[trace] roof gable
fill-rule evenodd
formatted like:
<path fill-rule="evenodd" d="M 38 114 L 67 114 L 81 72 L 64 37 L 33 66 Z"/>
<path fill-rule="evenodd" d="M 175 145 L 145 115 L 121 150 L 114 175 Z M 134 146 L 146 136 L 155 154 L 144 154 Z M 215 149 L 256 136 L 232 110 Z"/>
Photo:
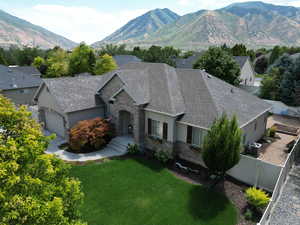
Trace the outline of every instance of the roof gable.
<path fill-rule="evenodd" d="M 49 91 L 58 104 L 63 110 L 65 113 L 77 111 L 97 107 L 99 103 L 96 99 L 96 95 L 98 88 L 101 83 L 102 77 L 100 76 L 88 76 L 84 77 L 71 77 L 48 79 L 43 80 Z"/>

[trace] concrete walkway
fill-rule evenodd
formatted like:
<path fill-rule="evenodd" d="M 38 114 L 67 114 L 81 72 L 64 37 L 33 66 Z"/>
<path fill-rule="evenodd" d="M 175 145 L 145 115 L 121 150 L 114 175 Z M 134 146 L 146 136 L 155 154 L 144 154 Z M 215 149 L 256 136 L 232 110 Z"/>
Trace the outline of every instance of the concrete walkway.
<path fill-rule="evenodd" d="M 294 166 L 290 172 L 285 184 L 284 185 L 280 195 L 275 204 L 271 213 L 269 221 L 269 225 L 300 225 L 300 164 Z"/>
<path fill-rule="evenodd" d="M 92 161 L 106 158 L 124 155 L 127 153 L 127 145 L 130 143 L 134 143 L 132 138 L 128 137 L 117 137 L 113 139 L 112 140 L 105 148 L 99 151 L 93 152 L 92 153 L 80 154 L 71 153 L 64 150 L 59 149 L 60 145 L 67 142 L 65 140 L 59 137 L 58 137 L 54 140 L 53 140 L 46 151 L 47 154 L 54 154 L 64 161 L 79 162 Z M 45 131 L 45 134 L 47 135 L 51 134 L 47 131 Z"/>

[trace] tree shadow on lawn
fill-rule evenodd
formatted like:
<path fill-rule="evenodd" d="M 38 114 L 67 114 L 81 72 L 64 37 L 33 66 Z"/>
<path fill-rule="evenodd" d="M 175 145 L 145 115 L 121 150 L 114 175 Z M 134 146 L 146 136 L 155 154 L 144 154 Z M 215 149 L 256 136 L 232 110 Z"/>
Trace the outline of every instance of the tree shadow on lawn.
<path fill-rule="evenodd" d="M 130 158 L 134 160 L 140 164 L 141 164 L 147 168 L 151 169 L 153 171 L 158 173 L 162 171 L 162 170 L 166 168 L 158 161 L 152 158 L 143 156 L 135 155 L 137 156 L 131 156 Z"/>
<path fill-rule="evenodd" d="M 231 204 L 229 200 L 223 195 L 213 190 L 208 189 L 207 187 L 199 186 L 195 186 L 191 189 L 190 193 L 189 208 L 191 214 L 194 218 L 209 222 L 210 220 L 214 220 L 219 214 L 223 213 L 226 208 L 227 207 Z"/>

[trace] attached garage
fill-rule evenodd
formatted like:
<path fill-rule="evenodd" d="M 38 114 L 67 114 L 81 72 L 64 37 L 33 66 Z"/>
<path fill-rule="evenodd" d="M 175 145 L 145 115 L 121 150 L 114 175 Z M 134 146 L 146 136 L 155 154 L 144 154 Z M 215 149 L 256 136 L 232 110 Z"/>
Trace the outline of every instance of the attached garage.
<path fill-rule="evenodd" d="M 64 118 L 56 112 L 54 111 L 45 111 L 45 128 L 51 132 L 53 132 L 60 136 L 61 137 L 65 137 L 65 125 Z"/>
<path fill-rule="evenodd" d="M 39 117 L 39 121 L 44 123 L 45 128 L 51 132 L 56 134 L 61 137 L 67 139 L 69 129 L 73 127 L 79 121 L 91 119 L 98 117 L 104 117 L 105 108 L 103 103 L 96 94 L 98 89 L 101 85 L 101 76 L 81 76 L 77 77 L 69 77 L 50 79 L 44 79 L 42 84 L 35 95 L 34 100 L 38 105 Z"/>

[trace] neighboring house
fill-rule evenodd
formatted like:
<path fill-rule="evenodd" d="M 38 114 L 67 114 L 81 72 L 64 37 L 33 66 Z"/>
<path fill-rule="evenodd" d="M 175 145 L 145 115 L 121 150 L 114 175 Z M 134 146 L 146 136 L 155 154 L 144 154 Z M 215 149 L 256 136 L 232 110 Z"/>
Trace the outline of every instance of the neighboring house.
<path fill-rule="evenodd" d="M 36 76 L 41 76 L 41 73 L 40 72 L 36 67 L 32 66 L 9 66 L 9 67 L 12 71 L 25 73 L 26 74 Z"/>
<path fill-rule="evenodd" d="M 62 137 L 67 138 L 68 130 L 74 126 L 79 121 L 99 117 L 103 117 L 104 113 L 104 107 L 102 103 L 98 101 L 95 95 L 101 83 L 102 76 L 92 76 L 85 75 L 81 76 L 49 79 L 44 79 L 42 84 L 35 95 L 34 99 L 38 106 L 39 114 L 39 120 L 44 123 L 45 128 L 52 132 L 53 132 Z"/>
<path fill-rule="evenodd" d="M 255 72 L 249 56 L 234 56 L 235 61 L 237 62 L 240 67 L 241 72 L 240 77 L 241 83 L 239 84 L 246 86 L 254 86 L 255 82 Z"/>
<path fill-rule="evenodd" d="M 119 68 L 120 67 L 124 65 L 132 62 L 141 62 L 142 60 L 137 57 L 133 55 L 117 55 L 113 56 L 113 57 L 116 62 Z"/>
<path fill-rule="evenodd" d="M 203 138 L 215 119 L 219 117 L 225 112 L 230 116 L 235 115 L 237 116 L 240 126 L 244 132 L 244 144 L 248 144 L 259 140 L 265 133 L 268 114 L 270 105 L 256 97 L 244 91 L 206 73 L 200 70 L 186 69 L 176 69 L 165 64 L 155 63 L 128 63 L 120 69 L 104 75 L 98 93 L 99 98 L 105 103 L 105 117 L 110 117 L 116 126 L 118 135 L 132 135 L 136 143 L 146 149 L 168 151 L 178 154 L 188 154 L 184 157 L 192 159 L 195 157 L 193 149 L 201 146 L 203 142 Z"/>
<path fill-rule="evenodd" d="M 176 68 L 182 68 L 189 69 L 193 69 L 193 66 L 199 58 L 200 57 L 205 53 L 203 52 L 198 52 L 200 53 L 195 53 L 194 55 L 187 58 L 178 58 L 175 60 L 176 66 Z"/>
<path fill-rule="evenodd" d="M 104 75 L 97 79 L 88 77 L 66 78 L 45 80 L 36 97 L 41 111 L 50 112 L 41 114 L 42 119 L 53 131 L 59 127 L 64 135 L 71 124 L 69 115 L 76 114 L 76 121 L 98 116 L 109 118 L 115 124 L 117 135 L 132 136 L 137 144 L 145 149 L 167 151 L 175 154 L 184 155 L 192 161 L 196 160 L 195 148 L 201 148 L 205 134 L 209 130 L 215 119 L 219 117 L 225 112 L 230 116 L 236 115 L 241 128 L 244 132 L 244 144 L 248 144 L 256 141 L 264 135 L 270 105 L 248 93 L 200 70 L 186 69 L 177 69 L 161 63 L 129 63 L 114 71 Z M 87 110 L 93 109 L 92 116 L 88 116 Z"/>
<path fill-rule="evenodd" d="M 40 85 L 42 80 L 36 71 L 31 67 L 8 67 L 0 64 L 0 93 L 9 98 L 16 104 L 32 104 L 32 100 L 35 93 Z"/>
<path fill-rule="evenodd" d="M 234 58 L 240 67 L 241 73 L 240 77 L 241 81 L 240 85 L 249 86 L 254 86 L 255 78 L 255 72 L 251 62 L 249 56 L 235 56 Z M 177 58 L 176 61 L 176 68 L 191 69 L 193 68 L 193 66 L 198 59 L 200 57 L 204 54 L 201 52 L 196 54 L 185 59 L 183 58 Z"/>

